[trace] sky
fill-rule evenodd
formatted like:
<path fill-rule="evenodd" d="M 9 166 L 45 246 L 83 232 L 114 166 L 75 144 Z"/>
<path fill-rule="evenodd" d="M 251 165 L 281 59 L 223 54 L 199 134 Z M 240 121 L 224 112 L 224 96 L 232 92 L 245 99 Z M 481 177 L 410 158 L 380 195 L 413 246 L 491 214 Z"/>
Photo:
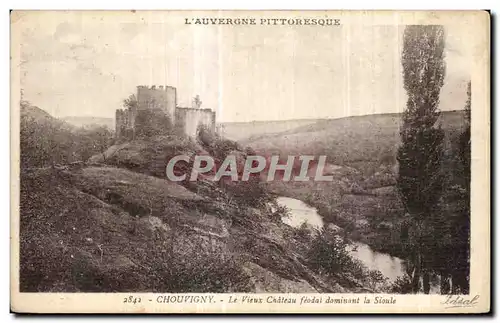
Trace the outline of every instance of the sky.
<path fill-rule="evenodd" d="M 57 117 L 78 116 L 114 117 L 115 110 L 122 107 L 122 100 L 135 91 L 137 85 L 169 85 L 177 87 L 179 106 L 189 106 L 194 95 L 200 95 L 203 107 L 217 111 L 217 122 L 245 122 L 257 120 L 275 120 L 317 118 L 333 118 L 367 114 L 400 112 L 405 108 L 406 95 L 402 85 L 401 55 L 403 26 L 386 25 L 346 24 L 339 26 L 211 26 L 185 25 L 185 17 L 207 16 L 207 13 L 185 12 L 114 12 L 59 12 L 28 12 L 15 27 L 20 30 L 21 85 L 24 99 Z M 463 109 L 466 98 L 466 85 L 469 80 L 472 54 L 467 41 L 467 25 L 446 30 L 446 72 L 445 83 L 441 91 L 441 110 Z M 228 13 L 213 13 L 221 17 Z M 320 13 L 308 13 L 326 18 Z M 243 13 L 237 13 L 242 17 L 248 17 Z"/>

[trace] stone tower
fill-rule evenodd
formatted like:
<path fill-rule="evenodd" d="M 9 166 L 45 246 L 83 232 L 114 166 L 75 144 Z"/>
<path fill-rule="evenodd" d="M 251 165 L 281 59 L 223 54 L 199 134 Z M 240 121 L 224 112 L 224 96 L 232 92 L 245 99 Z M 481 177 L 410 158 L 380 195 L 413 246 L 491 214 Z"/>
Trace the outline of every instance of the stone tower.
<path fill-rule="evenodd" d="M 150 87 L 144 86 L 137 86 L 137 92 L 138 110 L 157 109 L 161 110 L 172 118 L 172 122 L 175 122 L 175 111 L 177 104 L 176 88 L 171 86 L 156 86 L 154 85 Z"/>

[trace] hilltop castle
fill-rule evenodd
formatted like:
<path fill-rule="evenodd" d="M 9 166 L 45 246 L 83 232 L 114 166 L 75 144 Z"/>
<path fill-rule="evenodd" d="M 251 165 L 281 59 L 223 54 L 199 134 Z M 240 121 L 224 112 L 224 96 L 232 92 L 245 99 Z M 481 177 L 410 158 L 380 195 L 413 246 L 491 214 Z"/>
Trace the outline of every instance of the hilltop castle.
<path fill-rule="evenodd" d="M 160 110 L 170 117 L 173 125 L 178 129 L 188 136 L 195 137 L 199 126 L 203 125 L 215 132 L 215 125 L 216 113 L 209 109 L 201 109 L 201 102 L 198 96 L 194 99 L 190 108 L 177 106 L 177 92 L 175 87 L 161 85 L 157 87 L 153 85 L 152 87 L 144 86 L 137 86 L 137 105 L 124 109 L 117 109 L 115 122 L 116 138 L 126 137 L 126 133 L 132 133 L 133 137 L 136 129 L 135 120 L 139 111 L 144 110 Z"/>

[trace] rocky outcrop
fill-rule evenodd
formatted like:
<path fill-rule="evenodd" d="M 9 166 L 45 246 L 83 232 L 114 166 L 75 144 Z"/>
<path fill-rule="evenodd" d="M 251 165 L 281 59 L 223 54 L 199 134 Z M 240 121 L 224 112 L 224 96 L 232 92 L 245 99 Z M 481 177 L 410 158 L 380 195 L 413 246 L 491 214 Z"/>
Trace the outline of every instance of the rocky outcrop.
<path fill-rule="evenodd" d="M 330 281 L 310 271 L 299 251 L 289 247 L 288 226 L 272 222 L 264 209 L 241 208 L 193 192 L 178 184 L 154 177 L 119 168 L 90 166 L 77 169 L 40 169 L 22 174 L 21 185 L 21 291 L 40 291 L 123 292 L 128 291 L 185 292 L 229 291 L 280 292 L 322 292 L 339 290 Z"/>

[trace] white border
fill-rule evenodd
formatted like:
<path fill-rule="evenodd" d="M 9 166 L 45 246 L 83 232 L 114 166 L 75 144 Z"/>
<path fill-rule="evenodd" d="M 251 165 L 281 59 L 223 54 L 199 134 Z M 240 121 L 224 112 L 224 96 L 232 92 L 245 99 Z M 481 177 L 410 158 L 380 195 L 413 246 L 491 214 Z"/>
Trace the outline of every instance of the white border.
<path fill-rule="evenodd" d="M 4 219 L 7 223 L 2 226 L 4 240 L 9 236 L 9 213 L 10 173 L 9 169 L 10 139 L 9 122 L 10 118 L 9 107 L 10 68 L 8 63 L 9 59 L 9 17 L 8 8 L 23 9 L 37 8 L 42 9 L 161 9 L 167 8 L 172 9 L 268 9 L 286 8 L 271 1 L 262 1 L 256 0 L 245 3 L 241 2 L 237 4 L 233 2 L 215 1 L 206 2 L 200 1 L 187 1 L 163 3 L 148 1 L 133 1 L 125 0 L 118 2 L 114 1 L 108 4 L 103 1 L 88 0 L 67 2 L 59 1 L 44 1 L 43 3 L 34 1 L 2 1 L 2 22 L 0 29 L 3 49 L 0 53 L 1 62 L 5 62 L 2 66 L 2 77 L 4 95 L 6 106 L 1 110 L 0 127 L 4 132 L 0 139 L 4 152 L 1 159 L 3 184 L 1 187 L 2 191 L 0 195 L 3 200 L 1 204 L 4 208 Z M 442 2 L 421 0 L 412 3 L 408 1 L 380 1 L 374 2 L 353 0 L 329 2 L 328 5 L 322 1 L 308 0 L 310 1 L 286 1 L 287 9 L 408 9 L 491 9 L 498 14 L 499 1 L 451 1 Z M 10 263 L 4 260 L 2 287 L 2 298 L 4 306 L 4 313 L 8 313 L 7 304 L 10 298 L 8 280 L 10 268 Z M 10 251 L 9 245 L 5 242 L 2 249 L 4 257 L 7 257 Z M 494 140 L 497 144 L 491 151 L 499 149 L 497 134 L 495 130 Z M 498 32 L 493 31 L 494 41 L 498 42 Z M 494 91 L 498 94 L 499 86 L 497 82 Z M 126 321 L 132 319 L 121 317 L 119 321 Z M 497 76 L 498 64 L 493 73 Z M 12 315 L 6 314 L 9 320 L 13 319 Z M 492 199 L 498 200 L 498 192 Z M 498 219 L 494 228 L 498 230 Z M 426 319 L 432 320 L 440 321 L 439 318 Z M 498 123 L 498 113 L 494 123 Z M 102 319 L 94 317 L 93 321 Z M 254 318 L 260 321 L 265 318 Z M 496 102 L 491 102 L 494 108 Z M 497 20 L 494 26 L 499 25 Z M 336 316 L 335 320 L 342 318 Z M 493 277 L 497 276 L 492 272 Z"/>

